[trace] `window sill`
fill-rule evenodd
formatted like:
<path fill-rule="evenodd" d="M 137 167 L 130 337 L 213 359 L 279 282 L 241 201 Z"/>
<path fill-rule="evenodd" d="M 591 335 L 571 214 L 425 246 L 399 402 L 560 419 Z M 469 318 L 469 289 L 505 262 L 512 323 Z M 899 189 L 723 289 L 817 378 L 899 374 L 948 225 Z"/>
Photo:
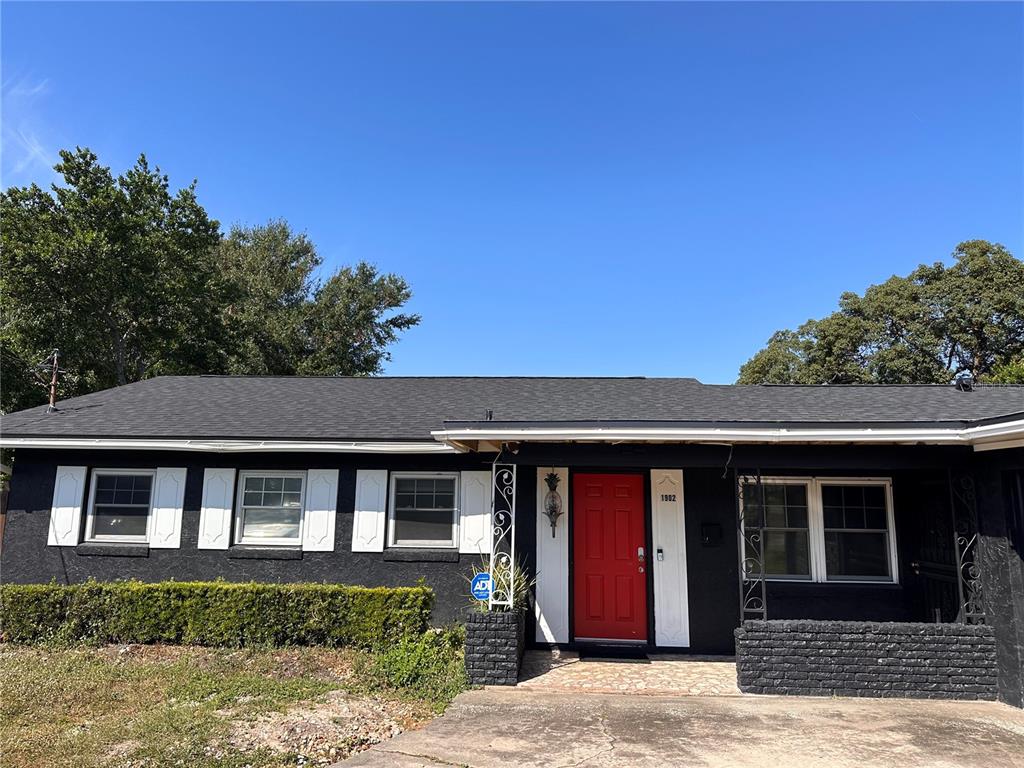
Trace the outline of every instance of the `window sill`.
<path fill-rule="evenodd" d="M 304 552 L 299 548 L 281 548 L 246 546 L 233 546 L 227 550 L 227 556 L 231 559 L 287 560 L 301 560 Z"/>
<path fill-rule="evenodd" d="M 130 544 L 126 543 L 86 542 L 76 546 L 75 550 L 77 555 L 87 556 L 134 557 L 149 557 L 149 545 L 145 543 L 136 543 Z"/>
<path fill-rule="evenodd" d="M 427 549 L 405 548 L 384 549 L 383 556 L 384 561 L 405 562 L 459 562 L 460 557 L 457 549 Z"/>

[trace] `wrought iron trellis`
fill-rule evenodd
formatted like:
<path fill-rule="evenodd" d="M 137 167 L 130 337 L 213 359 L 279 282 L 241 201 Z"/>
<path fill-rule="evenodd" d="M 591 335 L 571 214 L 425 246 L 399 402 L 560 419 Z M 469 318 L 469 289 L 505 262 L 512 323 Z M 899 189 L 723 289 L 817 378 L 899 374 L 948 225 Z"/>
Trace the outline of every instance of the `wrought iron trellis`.
<path fill-rule="evenodd" d="M 969 474 L 956 474 L 950 471 L 948 476 L 951 510 L 953 519 L 959 605 L 957 621 L 969 624 L 985 624 L 981 577 L 981 547 L 978 531 L 977 502 L 974 480 Z"/>
<path fill-rule="evenodd" d="M 515 588 L 515 518 L 516 464 L 502 463 L 502 453 L 498 454 L 492 466 L 492 544 L 489 562 L 489 572 L 491 579 L 491 593 L 488 604 L 491 610 L 511 610 L 514 604 Z"/>
<path fill-rule="evenodd" d="M 737 524 L 739 559 L 739 605 L 741 622 L 750 619 L 768 619 L 767 611 L 764 555 L 765 493 L 760 470 L 752 475 L 734 471 L 734 482 L 736 494 Z M 744 490 L 745 485 L 753 485 L 755 502 L 752 509 L 747 505 Z"/>

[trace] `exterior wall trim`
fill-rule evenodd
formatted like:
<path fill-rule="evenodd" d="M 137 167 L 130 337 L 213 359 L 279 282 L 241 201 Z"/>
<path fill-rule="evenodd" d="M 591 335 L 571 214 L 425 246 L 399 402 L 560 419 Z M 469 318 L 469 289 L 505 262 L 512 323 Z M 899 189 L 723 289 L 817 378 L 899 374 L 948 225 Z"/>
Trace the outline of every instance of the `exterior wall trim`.
<path fill-rule="evenodd" d="M 29 438 L 5 437 L 0 440 L 0 447 L 9 448 L 93 449 L 108 450 L 164 450 L 224 453 L 301 452 L 324 453 L 428 454 L 457 452 L 455 448 L 435 442 L 334 442 L 267 440 L 215 440 L 167 439 L 89 438 Z"/>

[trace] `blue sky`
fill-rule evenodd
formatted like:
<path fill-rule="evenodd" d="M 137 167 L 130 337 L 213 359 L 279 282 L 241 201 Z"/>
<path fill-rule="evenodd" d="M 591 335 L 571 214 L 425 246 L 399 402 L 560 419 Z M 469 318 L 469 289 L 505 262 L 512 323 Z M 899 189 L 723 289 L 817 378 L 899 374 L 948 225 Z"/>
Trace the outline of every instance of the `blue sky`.
<path fill-rule="evenodd" d="M 422 322 L 395 347 L 388 374 L 691 375 L 708 382 L 728 382 L 774 330 L 831 312 L 840 294 L 947 257 L 959 240 L 994 239 L 1023 256 L 1024 166 L 1024 6 L 1017 4 L 455 4 L 73 4 L 4 2 L 2 8 L 2 184 L 50 183 L 58 148 L 87 145 L 118 172 L 143 151 L 181 186 L 198 177 L 200 201 L 225 226 L 283 217 L 312 237 L 329 267 L 365 259 L 408 278 Z"/>

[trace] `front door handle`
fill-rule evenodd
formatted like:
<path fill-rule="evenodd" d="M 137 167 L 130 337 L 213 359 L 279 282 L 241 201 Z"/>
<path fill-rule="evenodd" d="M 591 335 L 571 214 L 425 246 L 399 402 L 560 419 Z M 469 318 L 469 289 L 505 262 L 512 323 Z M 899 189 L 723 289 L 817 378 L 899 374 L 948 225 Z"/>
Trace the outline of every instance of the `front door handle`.
<path fill-rule="evenodd" d="M 643 563 L 645 559 L 645 554 L 644 547 L 640 546 L 637 550 L 637 556 L 639 563 Z"/>

